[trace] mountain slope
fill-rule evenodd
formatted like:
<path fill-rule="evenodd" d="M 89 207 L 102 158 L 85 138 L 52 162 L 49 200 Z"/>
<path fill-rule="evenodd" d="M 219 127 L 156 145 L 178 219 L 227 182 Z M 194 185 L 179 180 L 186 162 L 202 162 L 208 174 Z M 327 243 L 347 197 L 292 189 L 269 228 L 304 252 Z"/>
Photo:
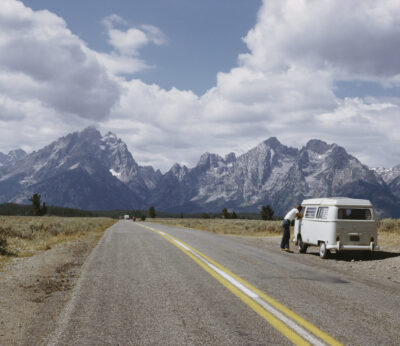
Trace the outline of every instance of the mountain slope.
<path fill-rule="evenodd" d="M 262 205 L 270 204 L 279 216 L 307 197 L 341 196 L 370 199 L 381 216 L 400 216 L 400 165 L 389 169 L 370 169 L 339 146 L 314 139 L 301 149 L 291 148 L 280 143 L 277 138 L 272 137 L 240 156 L 230 153 L 224 157 L 211 153 L 204 153 L 195 167 L 191 168 L 175 164 L 165 175 L 149 166 L 138 165 L 124 142 L 111 132 L 102 136 L 96 128 L 89 127 L 80 132 L 72 133 L 55 141 L 42 149 L 27 155 L 22 150 L 0 155 L 0 202 L 28 203 L 28 198 L 35 192 L 40 193 L 47 204 L 84 209 L 147 209 L 151 204 L 160 210 L 174 212 L 186 212 L 219 211 L 225 207 L 238 212 L 258 212 Z"/>
<path fill-rule="evenodd" d="M 48 204 L 87 209 L 139 208 L 145 206 L 145 201 L 151 191 L 148 186 L 154 186 L 159 178 L 160 173 L 148 168 L 143 169 L 135 161 L 123 142 L 111 133 L 101 136 L 100 132 L 90 127 L 80 132 L 73 133 L 61 138 L 40 150 L 0 168 L 0 202 L 11 202 L 26 203 L 29 197 L 35 192 L 40 192 Z"/>
<path fill-rule="evenodd" d="M 270 204 L 278 215 L 282 215 L 290 208 L 305 198 L 331 196 L 344 196 L 370 199 L 376 206 L 379 213 L 383 215 L 399 215 L 395 204 L 399 201 L 391 192 L 389 188 L 381 178 L 335 143 L 331 145 L 318 140 L 311 140 L 300 150 L 284 146 L 275 138 L 270 138 L 239 157 L 232 156 L 228 159 L 215 154 L 205 153 L 195 168 L 189 169 L 175 165 L 159 182 L 152 197 L 152 203 L 166 210 L 192 212 L 201 210 L 206 211 L 214 211 L 225 207 L 239 211 L 258 211 L 261 205 Z"/>

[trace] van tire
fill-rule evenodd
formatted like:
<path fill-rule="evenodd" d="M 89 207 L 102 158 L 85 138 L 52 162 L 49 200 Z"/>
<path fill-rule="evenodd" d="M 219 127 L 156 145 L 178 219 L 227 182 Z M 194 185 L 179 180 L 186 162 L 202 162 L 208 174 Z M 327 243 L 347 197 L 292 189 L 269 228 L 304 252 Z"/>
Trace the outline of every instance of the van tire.
<path fill-rule="evenodd" d="M 326 246 L 325 242 L 320 242 L 319 253 L 319 254 L 322 259 L 326 259 L 329 256 L 330 252 L 326 247 Z"/>
<path fill-rule="evenodd" d="M 298 237 L 297 243 L 298 247 L 299 254 L 300 253 L 306 253 L 308 246 L 309 245 L 304 244 L 301 237 Z"/>

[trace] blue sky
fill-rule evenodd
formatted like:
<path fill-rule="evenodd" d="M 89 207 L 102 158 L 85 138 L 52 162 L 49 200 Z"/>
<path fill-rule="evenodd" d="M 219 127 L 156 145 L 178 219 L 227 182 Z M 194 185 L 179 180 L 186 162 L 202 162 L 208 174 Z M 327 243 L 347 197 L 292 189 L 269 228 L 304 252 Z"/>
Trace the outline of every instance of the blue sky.
<path fill-rule="evenodd" d="M 106 39 L 106 30 L 100 21 L 111 14 L 116 14 L 122 17 L 132 26 L 148 24 L 157 26 L 167 36 L 167 44 L 160 46 L 149 45 L 141 51 L 141 55 L 152 67 L 134 75 L 147 83 L 155 83 L 164 88 L 169 89 L 174 86 L 179 89 L 188 89 L 193 91 L 197 94 L 202 94 L 216 84 L 216 74 L 221 71 L 226 72 L 237 65 L 237 57 L 239 53 L 246 52 L 247 48 L 242 39 L 252 27 L 256 21 L 257 13 L 261 5 L 261 0 L 148 0 L 126 0 L 122 1 L 96 0 L 23 0 L 24 4 L 36 10 L 47 9 L 64 18 L 72 31 L 88 43 L 89 47 L 96 50 L 106 52 L 111 49 Z"/>
<path fill-rule="evenodd" d="M 400 2 L 396 0 L 349 0 L 342 2 L 335 0 L 149 0 L 145 1 L 99 0 L 1 0 L 0 5 L 0 153 L 20 147 L 29 152 L 40 148 L 61 136 L 93 124 L 104 133 L 110 130 L 123 139 L 139 163 L 167 170 L 176 162 L 190 166 L 195 165 L 201 154 L 208 151 L 224 155 L 232 151 L 241 154 L 273 135 L 284 144 L 298 148 L 315 138 L 340 145 L 369 166 L 391 167 L 400 163 L 400 137 L 399 133 L 400 99 Z"/>

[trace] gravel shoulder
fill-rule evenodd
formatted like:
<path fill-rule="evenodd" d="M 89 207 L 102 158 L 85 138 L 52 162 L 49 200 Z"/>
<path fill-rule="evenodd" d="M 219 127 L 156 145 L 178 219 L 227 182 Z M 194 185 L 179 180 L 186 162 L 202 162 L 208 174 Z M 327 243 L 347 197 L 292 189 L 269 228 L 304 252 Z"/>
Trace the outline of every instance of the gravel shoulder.
<path fill-rule="evenodd" d="M 380 251 L 375 251 L 372 257 L 358 252 L 345 252 L 337 254 L 333 254 L 324 260 L 319 257 L 318 247 L 309 247 L 306 254 L 299 254 L 296 246 L 291 244 L 291 252 L 285 255 L 293 257 L 295 261 L 313 266 L 321 267 L 339 274 L 344 274 L 358 280 L 359 281 L 372 284 L 378 287 L 396 291 L 400 289 L 400 246 L 389 246 L 384 248 Z M 260 237 L 262 238 L 238 236 L 249 244 L 267 249 L 268 251 L 281 252 L 279 248 L 281 237 Z"/>
<path fill-rule="evenodd" d="M 14 258 L 2 266 L 0 273 L 0 345 L 40 345 L 42 339 L 52 332 L 59 315 L 69 298 L 71 292 L 79 277 L 82 265 L 100 237 L 94 235 L 88 239 L 72 241 L 58 245 L 51 249 L 27 258 Z"/>

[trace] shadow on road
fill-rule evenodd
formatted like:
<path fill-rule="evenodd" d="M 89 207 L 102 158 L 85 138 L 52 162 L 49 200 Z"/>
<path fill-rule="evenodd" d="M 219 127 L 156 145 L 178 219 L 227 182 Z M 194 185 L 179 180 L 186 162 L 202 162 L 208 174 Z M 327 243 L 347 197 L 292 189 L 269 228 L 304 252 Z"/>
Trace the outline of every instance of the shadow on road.
<path fill-rule="evenodd" d="M 368 252 L 370 251 L 362 252 L 359 251 L 355 252 L 348 251 L 346 252 L 341 252 L 334 254 L 330 254 L 327 260 L 332 260 L 349 262 L 362 260 L 363 261 L 370 261 L 383 260 L 388 258 L 399 257 L 400 253 L 396 252 L 380 251 Z M 310 252 L 309 255 L 319 256 L 319 252 Z"/>

